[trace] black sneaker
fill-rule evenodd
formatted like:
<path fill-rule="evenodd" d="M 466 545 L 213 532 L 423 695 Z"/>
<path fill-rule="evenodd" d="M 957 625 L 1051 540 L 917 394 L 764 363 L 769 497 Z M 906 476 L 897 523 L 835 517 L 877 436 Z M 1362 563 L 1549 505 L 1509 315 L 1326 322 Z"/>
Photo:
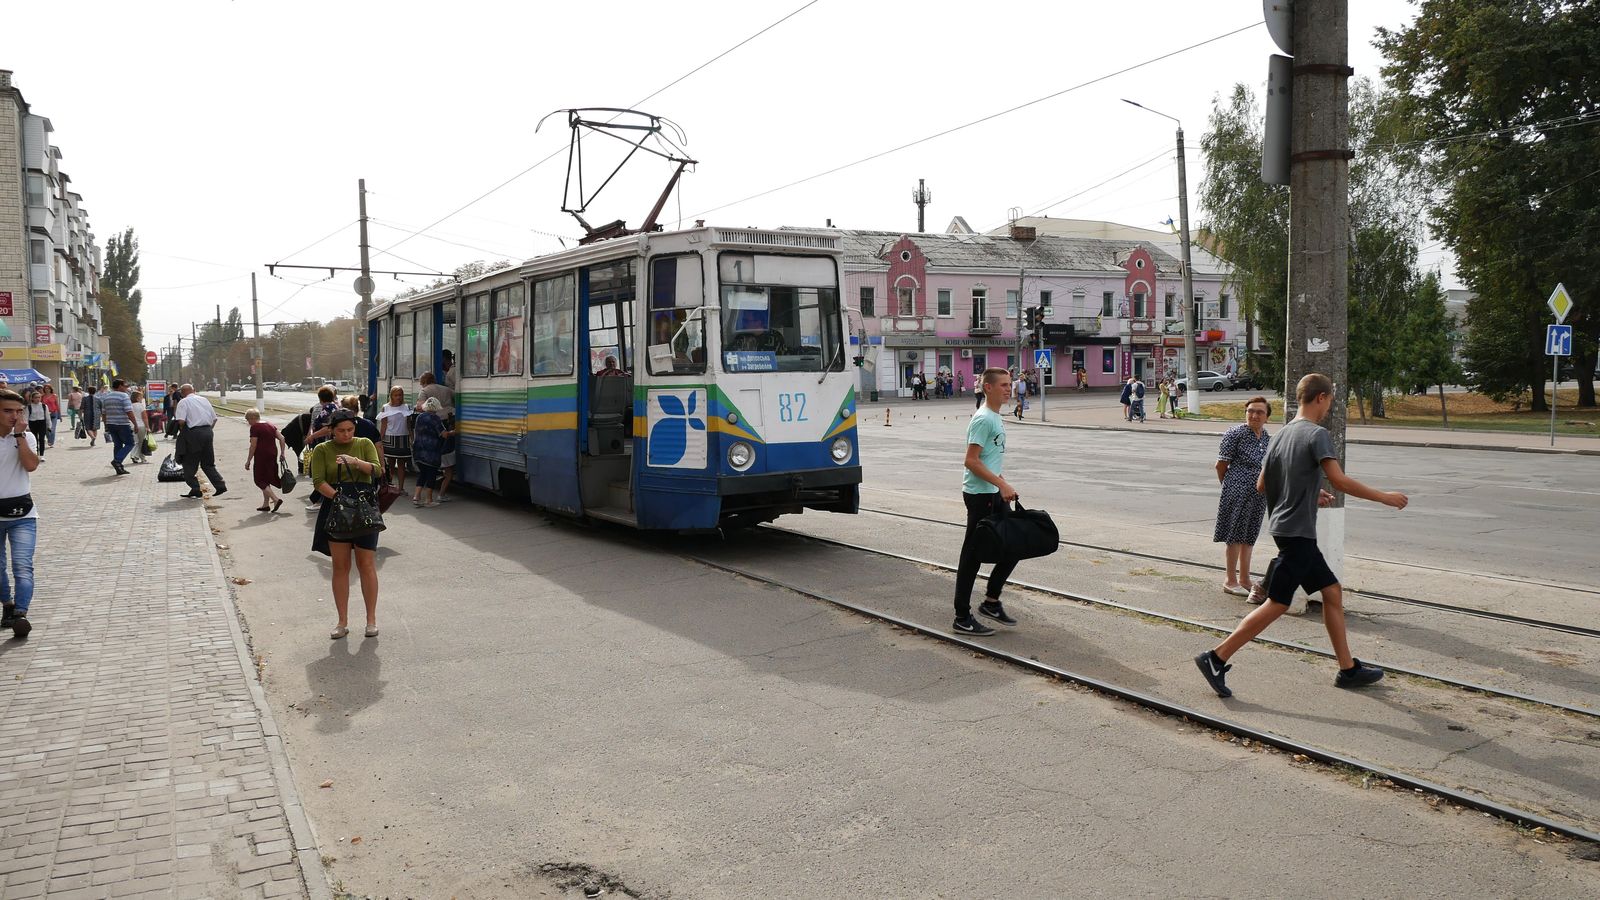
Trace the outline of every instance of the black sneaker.
<path fill-rule="evenodd" d="M 1008 626 L 1013 626 L 1017 625 L 1017 620 L 1007 614 L 1002 604 L 998 601 L 987 601 L 980 604 L 977 611 L 980 615 Z"/>
<path fill-rule="evenodd" d="M 14 613 L 11 626 L 13 630 L 14 637 L 19 640 L 26 639 L 31 631 L 31 624 L 25 611 Z"/>
<path fill-rule="evenodd" d="M 12 626 L 15 609 L 15 604 L 11 603 L 5 603 L 0 609 L 0 628 L 7 628 Z"/>
<path fill-rule="evenodd" d="M 181 498 L 200 499 L 204 496 L 201 492 L 195 491 L 191 491 L 180 495 Z"/>
<path fill-rule="evenodd" d="M 1217 657 L 1213 651 L 1207 651 L 1196 656 L 1194 661 L 1201 673 L 1219 697 L 1227 698 L 1232 696 L 1231 690 L 1226 686 L 1225 679 L 1226 673 L 1231 670 L 1231 664 L 1225 664 Z"/>
<path fill-rule="evenodd" d="M 980 622 L 970 615 L 964 618 L 959 618 L 954 621 L 952 628 L 955 633 L 977 636 L 989 636 L 995 634 L 994 629 Z"/>
<path fill-rule="evenodd" d="M 217 497 L 227 493 L 228 488 L 224 487 L 214 490 L 212 497 Z"/>
<path fill-rule="evenodd" d="M 1357 658 L 1350 669 L 1341 669 L 1336 676 L 1335 685 L 1341 688 L 1354 688 L 1367 686 L 1382 680 L 1384 673 L 1382 669 L 1364 664 Z"/>

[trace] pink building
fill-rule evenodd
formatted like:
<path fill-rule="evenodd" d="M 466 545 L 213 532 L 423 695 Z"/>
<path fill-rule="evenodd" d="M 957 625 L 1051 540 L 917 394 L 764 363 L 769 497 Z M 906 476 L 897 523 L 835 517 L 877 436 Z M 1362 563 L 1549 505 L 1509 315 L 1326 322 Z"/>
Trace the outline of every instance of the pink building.
<path fill-rule="evenodd" d="M 1055 367 L 1044 374 L 1047 387 L 1075 387 L 1074 370 L 1083 369 L 1090 387 L 1114 387 L 1134 372 L 1149 381 L 1180 371 L 1183 330 L 1179 260 L 1156 242 L 1122 237 L 1074 237 L 1024 227 L 1013 234 L 918 234 L 857 230 L 842 230 L 845 248 L 843 287 L 846 305 L 860 312 L 851 328 L 865 328 L 868 346 L 862 389 L 889 396 L 909 394 L 913 374 L 951 373 L 966 392 L 986 366 L 1018 368 L 1018 309 L 1044 306 L 1044 346 L 1052 350 Z M 1243 328 L 1221 272 L 1203 272 L 1198 260 L 1193 279 L 1200 369 L 1237 370 L 1244 347 Z M 1023 369 L 1034 369 L 1034 349 L 1023 347 Z"/>

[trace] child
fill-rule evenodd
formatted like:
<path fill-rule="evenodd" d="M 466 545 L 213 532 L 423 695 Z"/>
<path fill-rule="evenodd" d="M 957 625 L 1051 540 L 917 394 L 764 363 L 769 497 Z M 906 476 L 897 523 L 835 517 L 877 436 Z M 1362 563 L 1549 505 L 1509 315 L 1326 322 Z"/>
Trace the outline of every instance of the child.
<path fill-rule="evenodd" d="M 1334 385 L 1326 376 L 1312 372 L 1301 379 L 1297 386 L 1298 416 L 1272 439 L 1256 487 L 1268 500 L 1268 529 L 1280 550 L 1264 581 L 1268 601 L 1249 614 L 1232 634 L 1218 646 L 1195 657 L 1195 663 L 1211 687 L 1221 698 L 1233 695 L 1224 681 L 1230 657 L 1288 610 L 1297 587 L 1309 593 L 1321 592 L 1325 627 L 1340 667 L 1334 685 L 1348 689 L 1372 684 L 1382 679 L 1383 671 L 1354 659 L 1349 649 L 1342 605 L 1342 588 L 1318 548 L 1316 538 L 1317 509 L 1334 498 L 1320 487 L 1323 474 L 1335 489 L 1353 496 L 1404 510 L 1409 500 L 1404 493 L 1376 491 L 1343 473 L 1329 433 L 1321 424 L 1334 401 Z"/>

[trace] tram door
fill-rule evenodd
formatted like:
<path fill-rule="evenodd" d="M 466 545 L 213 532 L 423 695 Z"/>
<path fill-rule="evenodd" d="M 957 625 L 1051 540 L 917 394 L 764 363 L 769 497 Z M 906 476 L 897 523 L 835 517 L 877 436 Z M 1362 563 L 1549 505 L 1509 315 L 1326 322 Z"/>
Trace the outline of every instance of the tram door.
<path fill-rule="evenodd" d="M 589 268 L 586 272 L 579 321 L 585 325 L 579 357 L 579 409 L 584 421 L 580 431 L 579 467 L 581 500 L 585 510 L 608 510 L 616 514 L 632 514 L 631 472 L 632 468 L 633 388 L 637 362 L 633 338 L 633 321 L 636 292 L 636 263 L 632 258 Z"/>

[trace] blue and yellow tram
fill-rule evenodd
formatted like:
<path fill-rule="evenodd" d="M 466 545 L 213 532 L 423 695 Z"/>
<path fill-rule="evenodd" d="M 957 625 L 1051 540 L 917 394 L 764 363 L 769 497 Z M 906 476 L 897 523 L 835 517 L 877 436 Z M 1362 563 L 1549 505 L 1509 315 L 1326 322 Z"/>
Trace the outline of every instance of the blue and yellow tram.
<path fill-rule="evenodd" d="M 698 530 L 757 523 L 807 508 L 856 513 L 861 477 L 854 384 L 840 294 L 840 238 L 826 231 L 702 228 L 613 239 L 538 258 L 456 285 L 374 306 L 369 316 L 369 384 L 380 398 L 399 385 L 413 403 L 424 371 L 454 389 L 457 420 L 456 480 L 527 499 L 545 509 L 651 529 Z"/>

